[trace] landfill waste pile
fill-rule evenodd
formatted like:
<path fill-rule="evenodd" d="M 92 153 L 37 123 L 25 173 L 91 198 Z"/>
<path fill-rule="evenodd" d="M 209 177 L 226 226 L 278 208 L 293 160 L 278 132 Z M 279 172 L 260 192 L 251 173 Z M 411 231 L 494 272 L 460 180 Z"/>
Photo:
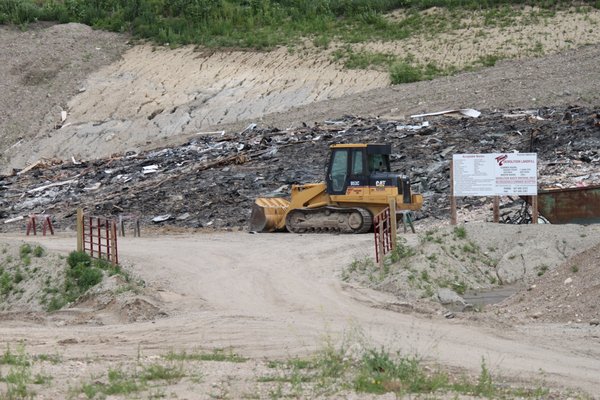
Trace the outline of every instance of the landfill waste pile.
<path fill-rule="evenodd" d="M 316 182 L 324 179 L 328 146 L 335 143 L 392 143 L 392 170 L 410 176 L 414 191 L 424 194 L 425 205 L 416 218 L 447 218 L 449 207 L 450 161 L 454 153 L 537 152 L 540 187 L 569 187 L 600 184 L 600 109 L 571 106 L 563 108 L 542 108 L 534 110 L 483 110 L 480 115 L 474 110 L 438 113 L 413 117 L 402 121 L 346 116 L 316 125 L 283 130 L 252 125 L 240 132 L 212 132 L 200 133 L 183 145 L 135 154 L 127 153 L 96 160 L 41 160 L 21 170 L 0 178 L 0 231 L 22 230 L 24 217 L 31 214 L 50 214 L 56 228 L 75 226 L 76 207 L 83 207 L 89 214 L 105 216 L 133 215 L 140 219 L 142 226 L 170 225 L 191 228 L 245 228 L 256 196 L 286 196 L 292 184 Z M 489 202 L 489 198 L 459 200 L 477 206 Z M 502 204 L 508 204 L 517 199 L 506 198 Z"/>

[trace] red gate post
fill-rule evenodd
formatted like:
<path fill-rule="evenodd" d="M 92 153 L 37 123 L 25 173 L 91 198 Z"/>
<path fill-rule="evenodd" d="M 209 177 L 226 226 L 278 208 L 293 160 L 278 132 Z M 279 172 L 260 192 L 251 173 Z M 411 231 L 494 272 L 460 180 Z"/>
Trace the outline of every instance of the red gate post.
<path fill-rule="evenodd" d="M 48 229 L 49 230 L 51 235 L 54 235 L 54 232 L 53 227 L 51 221 L 51 216 L 47 215 L 44 215 L 43 218 L 43 227 L 42 225 L 43 230 L 43 234 L 45 237 L 46 233 L 46 229 Z"/>
<path fill-rule="evenodd" d="M 93 246 L 94 242 L 93 241 L 93 220 L 91 216 L 89 218 L 89 234 L 90 252 L 90 256 L 93 257 L 94 250 Z"/>
<path fill-rule="evenodd" d="M 33 231 L 33 235 L 36 236 L 36 219 L 35 214 L 31 214 L 33 215 L 29 215 L 29 220 L 27 224 L 27 230 L 26 235 L 29 236 L 30 232 Z"/>
<path fill-rule="evenodd" d="M 379 231 L 379 239 L 377 245 L 379 249 L 379 258 L 378 260 L 379 266 L 382 270 L 383 269 L 384 263 L 384 238 L 383 234 L 384 230 L 383 227 L 383 223 L 380 222 L 379 227 L 378 225 Z"/>
<path fill-rule="evenodd" d="M 98 248 L 98 258 L 101 258 L 102 256 L 101 243 L 101 227 L 100 218 L 96 218 L 97 236 L 98 244 L 97 242 Z"/>

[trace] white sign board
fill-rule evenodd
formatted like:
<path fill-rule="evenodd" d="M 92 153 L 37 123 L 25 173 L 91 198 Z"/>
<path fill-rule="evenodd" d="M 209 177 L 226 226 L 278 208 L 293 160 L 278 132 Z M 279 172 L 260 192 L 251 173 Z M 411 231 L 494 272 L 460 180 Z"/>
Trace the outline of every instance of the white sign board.
<path fill-rule="evenodd" d="M 453 162 L 454 196 L 484 196 L 507 195 L 537 195 L 537 153 L 495 153 L 493 154 L 453 154 Z"/>

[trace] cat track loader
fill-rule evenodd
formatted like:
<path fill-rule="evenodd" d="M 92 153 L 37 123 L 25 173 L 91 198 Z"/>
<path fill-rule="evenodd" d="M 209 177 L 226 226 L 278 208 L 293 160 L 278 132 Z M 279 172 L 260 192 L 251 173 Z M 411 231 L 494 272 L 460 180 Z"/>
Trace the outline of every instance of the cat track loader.
<path fill-rule="evenodd" d="M 330 146 L 331 152 L 327 163 L 326 182 L 298 185 L 292 185 L 290 200 L 279 197 L 265 197 L 256 199 L 250 219 L 250 231 L 269 232 L 287 230 L 295 233 L 318 232 L 363 233 L 372 231 L 373 217 L 389 206 L 390 201 L 395 201 L 397 213 L 406 210 L 419 210 L 423 203 L 422 195 L 411 193 L 409 177 L 390 172 L 390 164 L 391 144 L 337 144 Z"/>

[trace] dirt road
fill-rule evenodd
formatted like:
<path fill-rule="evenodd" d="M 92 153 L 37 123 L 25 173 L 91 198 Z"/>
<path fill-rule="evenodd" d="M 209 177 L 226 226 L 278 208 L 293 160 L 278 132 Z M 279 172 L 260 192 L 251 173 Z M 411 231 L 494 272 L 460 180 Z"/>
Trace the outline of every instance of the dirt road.
<path fill-rule="evenodd" d="M 269 234 L 254 235 L 239 232 L 164 237 L 124 238 L 119 245 L 122 258 L 148 285 L 159 289 L 168 317 L 150 322 L 116 325 L 94 326 L 41 324 L 19 321 L 2 321 L 0 328 L 0 347 L 24 339 L 31 352 L 55 351 L 59 347 L 65 358 L 77 358 L 83 354 L 111 360 L 130 358 L 142 347 L 146 353 L 163 354 L 170 349 L 187 349 L 195 347 L 232 347 L 239 353 L 254 358 L 305 355 L 321 346 L 327 338 L 336 341 L 349 334 L 362 335 L 371 343 L 409 354 L 416 354 L 429 360 L 478 372 L 483 358 L 493 372 L 520 378 L 541 379 L 540 370 L 547 384 L 582 389 L 594 395 L 600 385 L 600 350 L 598 334 L 593 327 L 556 325 L 498 326 L 494 327 L 446 319 L 436 315 L 427 317 L 388 310 L 398 306 L 393 298 L 384 294 L 346 285 L 339 278 L 340 270 L 353 260 L 371 252 L 371 235 L 348 236 Z M 74 237 L 52 237 L 39 240 L 49 249 L 65 253 L 75 247 Z M 4 235 L 1 240 L 21 239 Z"/>

